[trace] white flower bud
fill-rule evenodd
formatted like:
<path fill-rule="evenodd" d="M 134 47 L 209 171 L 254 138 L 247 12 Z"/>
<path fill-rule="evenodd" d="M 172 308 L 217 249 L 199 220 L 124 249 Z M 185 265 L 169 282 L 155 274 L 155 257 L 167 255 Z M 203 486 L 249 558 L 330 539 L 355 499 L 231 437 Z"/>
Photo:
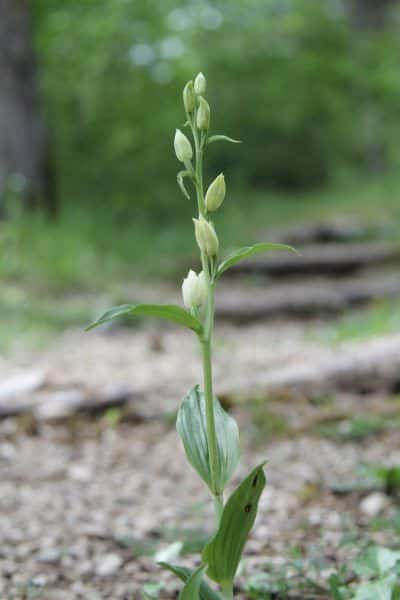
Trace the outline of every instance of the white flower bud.
<path fill-rule="evenodd" d="M 210 185 L 206 193 L 205 199 L 205 203 L 207 211 L 214 211 L 218 209 L 221 205 L 224 200 L 226 192 L 226 188 L 224 176 L 221 172 L 220 176 L 219 174 Z"/>
<path fill-rule="evenodd" d="M 198 245 L 201 251 L 206 253 L 207 256 L 212 257 L 216 255 L 218 251 L 219 245 L 218 238 L 214 229 L 213 225 L 206 220 L 203 216 L 200 216 L 199 219 L 193 219 L 195 227 L 195 237 Z"/>
<path fill-rule="evenodd" d="M 183 101 L 186 112 L 189 113 L 193 112 L 194 109 L 196 105 L 196 95 L 194 91 L 193 81 L 189 81 L 185 86 L 183 92 Z"/>
<path fill-rule="evenodd" d="M 200 309 L 207 303 L 207 288 L 203 270 L 197 275 L 193 270 L 189 270 L 187 277 L 183 280 L 182 287 L 182 294 L 185 307 L 189 309 L 196 308 Z"/>
<path fill-rule="evenodd" d="M 177 128 L 175 135 L 174 142 L 174 147 L 176 155 L 179 161 L 183 162 L 183 163 L 192 159 L 193 153 L 191 144 L 187 137 Z"/>
<path fill-rule="evenodd" d="M 207 84 L 206 79 L 202 72 L 199 72 L 194 81 L 194 90 L 197 95 L 204 95 L 206 91 Z"/>
<path fill-rule="evenodd" d="M 200 96 L 199 99 L 199 105 L 196 118 L 196 122 L 198 130 L 208 130 L 210 125 L 210 108 L 208 102 L 204 98 Z"/>

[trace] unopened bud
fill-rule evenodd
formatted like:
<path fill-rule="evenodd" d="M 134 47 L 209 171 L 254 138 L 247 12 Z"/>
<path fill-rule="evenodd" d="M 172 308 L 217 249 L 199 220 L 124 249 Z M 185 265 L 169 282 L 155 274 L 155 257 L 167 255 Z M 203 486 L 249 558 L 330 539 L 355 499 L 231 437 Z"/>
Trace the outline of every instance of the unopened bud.
<path fill-rule="evenodd" d="M 196 95 L 194 91 L 194 86 L 192 81 L 189 81 L 185 86 L 183 92 L 183 101 L 186 112 L 189 113 L 193 112 L 194 109 L 196 105 Z"/>
<path fill-rule="evenodd" d="M 214 256 L 218 253 L 219 243 L 218 238 L 214 229 L 213 225 L 206 220 L 203 216 L 200 216 L 199 219 L 193 219 L 195 227 L 195 237 L 200 250 L 210 257 Z"/>
<path fill-rule="evenodd" d="M 221 172 L 220 176 L 219 174 L 210 185 L 206 193 L 205 199 L 205 203 L 207 211 L 216 211 L 221 205 L 224 200 L 226 192 L 226 188 L 224 176 Z"/>
<path fill-rule="evenodd" d="M 179 161 L 184 162 L 192 160 L 193 153 L 191 144 L 187 137 L 177 128 L 175 135 L 174 142 L 174 147 L 176 155 Z"/>
<path fill-rule="evenodd" d="M 189 309 L 196 308 L 200 309 L 207 303 L 207 288 L 204 273 L 202 270 L 198 275 L 192 270 L 190 270 L 187 276 L 183 281 L 182 286 L 182 294 L 185 307 Z"/>
<path fill-rule="evenodd" d="M 198 130 L 208 130 L 210 125 L 210 108 L 208 102 L 204 98 L 200 96 L 199 99 L 199 105 L 196 118 L 196 122 Z"/>
<path fill-rule="evenodd" d="M 194 90 L 197 95 L 204 95 L 206 91 L 207 83 L 206 84 L 206 79 L 202 72 L 199 72 L 194 81 Z"/>

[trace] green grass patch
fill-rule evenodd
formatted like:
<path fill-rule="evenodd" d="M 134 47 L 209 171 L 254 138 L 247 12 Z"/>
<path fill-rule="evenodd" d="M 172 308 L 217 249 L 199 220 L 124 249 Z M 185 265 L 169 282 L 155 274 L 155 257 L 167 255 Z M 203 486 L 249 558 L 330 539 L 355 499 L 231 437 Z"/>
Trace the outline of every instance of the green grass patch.
<path fill-rule="evenodd" d="M 0 322 L 0 352 L 15 352 L 32 348 L 42 347 L 58 333 L 67 328 L 80 327 L 91 320 L 91 307 L 86 298 L 80 297 L 65 297 L 61 299 L 49 296 L 30 293 L 20 285 L 3 285 L 2 294 L 0 298 L 0 309 L 3 316 Z"/>
<path fill-rule="evenodd" d="M 365 439 L 378 434 L 391 428 L 400 426 L 400 418 L 377 416 L 364 417 L 361 416 L 350 419 L 343 420 L 333 423 L 320 424 L 317 429 L 318 433 L 322 436 L 338 441 L 361 441 Z"/>
<path fill-rule="evenodd" d="M 183 272 L 187 262 L 197 254 L 190 220 L 194 210 L 194 204 L 182 198 L 182 211 L 172 213 L 167 217 L 156 213 L 138 216 L 133 212 L 118 212 L 114 209 L 75 203 L 65 205 L 57 221 L 51 223 L 39 214 L 31 214 L 0 222 L 0 276 L 7 281 L 18 281 L 40 287 L 46 291 L 87 290 L 97 291 L 106 289 L 117 282 L 131 281 L 136 278 L 170 277 Z M 353 216 L 361 220 L 374 223 L 400 216 L 400 204 L 397 197 L 400 192 L 400 178 L 387 177 L 368 180 L 350 180 L 324 190 L 299 194 L 288 194 L 244 189 L 233 194 L 228 190 L 223 220 L 217 223 L 222 245 L 225 249 L 264 240 L 266 231 L 277 227 L 338 216 Z M 393 228 L 393 237 L 398 236 L 397 228 Z"/>
<path fill-rule="evenodd" d="M 120 210 L 77 202 L 66 203 L 57 221 L 49 222 L 40 214 L 26 214 L 0 222 L 0 275 L 3 286 L 0 304 L 3 313 L 0 350 L 10 349 L 19 344 L 36 344 L 63 329 L 75 325 L 83 328 L 94 315 L 87 298 L 101 294 L 114 299 L 128 283 L 161 279 L 181 280 L 189 264 L 196 264 L 197 250 L 190 221 L 194 211 L 193 203 L 182 198 L 181 210 L 171 209 L 171 214 L 144 213 L 126 209 Z M 400 179 L 397 175 L 380 178 L 348 179 L 326 189 L 309 193 L 293 194 L 243 189 L 233 193 L 228 189 L 223 221 L 216 219 L 222 248 L 226 251 L 239 246 L 266 239 L 268 230 L 338 216 L 352 216 L 373 224 L 388 220 L 395 223 L 400 214 Z M 374 306 L 370 311 L 359 312 L 344 318 L 326 332 L 327 340 L 337 340 L 365 336 L 396 329 L 400 326 L 400 314 L 395 303 Z M 393 227 L 392 236 L 398 236 L 397 228 Z"/>
<path fill-rule="evenodd" d="M 344 315 L 332 323 L 323 328 L 322 332 L 319 336 L 322 341 L 334 344 L 352 340 L 362 340 L 380 336 L 400 331 L 400 300 L 387 301 L 381 300 L 373 303 L 368 306 L 361 309 L 352 311 L 348 314 Z"/>

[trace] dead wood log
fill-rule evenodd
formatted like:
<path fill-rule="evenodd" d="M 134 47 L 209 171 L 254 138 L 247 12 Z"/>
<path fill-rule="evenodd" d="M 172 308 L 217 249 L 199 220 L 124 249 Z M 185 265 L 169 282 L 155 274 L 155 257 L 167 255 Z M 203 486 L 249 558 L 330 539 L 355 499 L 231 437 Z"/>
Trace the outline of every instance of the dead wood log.
<path fill-rule="evenodd" d="M 15 395 L 11 400 L 8 395 L 7 400 L 0 401 L 0 419 L 24 415 L 28 415 L 41 421 L 59 421 L 79 415 L 94 416 L 102 413 L 111 408 L 120 408 L 125 406 L 134 398 L 138 396 L 132 389 L 113 386 L 108 389 L 97 390 L 76 388 L 59 390 L 39 391 L 33 392 L 29 390 L 20 388 L 20 395 Z"/>
<path fill-rule="evenodd" d="M 305 223 L 288 228 L 278 230 L 263 232 L 261 239 L 265 239 L 277 242 L 285 243 L 297 246 L 302 246 L 308 244 L 319 244 L 349 242 L 354 242 L 371 235 L 371 228 L 365 224 L 352 220 L 343 218 L 339 218 L 328 221 L 323 221 L 315 223 Z"/>
<path fill-rule="evenodd" d="M 276 284 L 270 287 L 255 287 L 250 290 L 228 286 L 222 288 L 217 300 L 217 316 L 221 319 L 237 323 L 244 323 L 283 316 L 297 318 L 336 315 L 346 310 L 375 300 L 396 298 L 400 296 L 400 279 L 397 274 L 392 275 L 371 273 L 369 277 L 360 277 L 348 279 L 328 280 L 322 281 L 318 279 Z"/>
<path fill-rule="evenodd" d="M 120 408 L 126 405 L 132 396 L 132 391 L 125 388 L 111 388 L 111 389 L 98 392 L 87 390 L 75 389 L 52 392 L 41 398 L 34 409 L 33 414 L 38 420 L 53 421 L 57 421 L 72 417 L 81 414 L 89 416 L 94 416 L 102 413 L 111 408 Z"/>
<path fill-rule="evenodd" d="M 45 382 L 45 374 L 41 371 L 30 371 L 18 374 L 4 380 L 0 384 L 0 410 L 3 405 L 21 396 L 35 391 L 43 386 Z"/>
<path fill-rule="evenodd" d="M 267 371 L 251 378 L 252 389 L 235 387 L 235 395 L 239 396 L 258 395 L 268 395 L 272 397 L 313 397 L 323 394 L 339 391 L 360 394 L 365 394 L 381 392 L 390 394 L 398 392 L 400 387 L 400 335 L 376 340 L 355 344 L 334 354 L 306 362 L 301 360 L 272 372 Z M 218 390 L 218 395 L 222 397 L 232 396 L 228 390 Z"/>

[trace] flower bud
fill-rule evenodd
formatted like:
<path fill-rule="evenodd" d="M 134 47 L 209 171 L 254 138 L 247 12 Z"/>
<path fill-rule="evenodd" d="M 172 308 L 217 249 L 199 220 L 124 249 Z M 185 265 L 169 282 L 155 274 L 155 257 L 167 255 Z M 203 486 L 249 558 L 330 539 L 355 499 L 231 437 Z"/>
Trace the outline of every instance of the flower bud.
<path fill-rule="evenodd" d="M 176 155 L 179 161 L 183 162 L 183 163 L 192 159 L 193 153 L 191 144 L 187 137 L 177 128 L 175 135 L 174 142 L 174 147 Z"/>
<path fill-rule="evenodd" d="M 218 253 L 219 243 L 218 238 L 214 229 L 213 225 L 206 220 L 203 216 L 200 216 L 199 219 L 193 219 L 195 227 L 195 237 L 200 250 L 210 257 L 214 256 Z"/>
<path fill-rule="evenodd" d="M 224 176 L 221 172 L 220 176 L 219 174 L 210 185 L 206 193 L 205 199 L 205 203 L 207 211 L 216 211 L 221 205 L 225 197 L 226 192 L 226 188 Z"/>
<path fill-rule="evenodd" d="M 207 303 L 207 288 L 203 270 L 197 275 L 193 270 L 189 270 L 187 277 L 183 280 L 182 287 L 182 294 L 185 307 L 189 309 L 196 308 L 201 308 Z"/>
<path fill-rule="evenodd" d="M 196 105 L 196 95 L 194 91 L 193 81 L 189 81 L 185 86 L 183 92 L 183 101 L 186 112 L 189 113 L 193 112 L 194 109 Z"/>
<path fill-rule="evenodd" d="M 209 105 L 205 99 L 201 95 L 199 98 L 199 105 L 196 118 L 196 122 L 198 130 L 208 130 L 210 125 L 210 109 Z"/>
<path fill-rule="evenodd" d="M 206 91 L 207 83 L 206 84 L 206 79 L 202 72 L 199 72 L 194 81 L 194 90 L 197 95 L 204 95 Z"/>

